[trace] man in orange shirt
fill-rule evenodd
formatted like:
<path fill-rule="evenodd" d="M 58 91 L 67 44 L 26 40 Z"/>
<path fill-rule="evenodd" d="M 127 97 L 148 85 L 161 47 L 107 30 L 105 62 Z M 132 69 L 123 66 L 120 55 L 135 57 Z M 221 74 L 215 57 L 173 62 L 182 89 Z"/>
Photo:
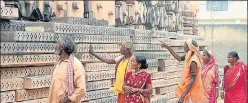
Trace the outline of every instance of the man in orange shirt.
<path fill-rule="evenodd" d="M 55 53 L 59 56 L 54 67 L 55 67 L 52 77 L 50 89 L 49 98 L 49 103 L 66 103 L 70 102 L 75 103 L 81 103 L 81 99 L 85 96 L 86 92 L 85 73 L 85 72 L 84 68 L 82 64 L 73 54 L 75 47 L 75 45 L 73 41 L 70 37 L 62 37 L 61 39 L 60 37 L 56 45 L 56 49 Z"/>

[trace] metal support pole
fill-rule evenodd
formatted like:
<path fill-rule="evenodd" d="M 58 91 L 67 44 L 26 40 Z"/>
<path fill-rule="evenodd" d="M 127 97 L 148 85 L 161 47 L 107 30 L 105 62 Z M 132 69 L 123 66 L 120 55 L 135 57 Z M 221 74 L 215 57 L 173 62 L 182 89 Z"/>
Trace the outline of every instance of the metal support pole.
<path fill-rule="evenodd" d="M 66 0 L 66 10 L 64 10 L 64 17 L 68 17 L 68 0 Z"/>
<path fill-rule="evenodd" d="M 212 11 L 212 1 L 210 1 L 211 5 L 211 40 L 212 44 L 211 42 L 212 46 L 211 45 L 212 49 L 212 52 L 214 52 L 213 49 L 213 44 L 214 46 L 213 41 L 214 37 L 213 32 L 213 18 L 212 14 L 213 16 Z"/>

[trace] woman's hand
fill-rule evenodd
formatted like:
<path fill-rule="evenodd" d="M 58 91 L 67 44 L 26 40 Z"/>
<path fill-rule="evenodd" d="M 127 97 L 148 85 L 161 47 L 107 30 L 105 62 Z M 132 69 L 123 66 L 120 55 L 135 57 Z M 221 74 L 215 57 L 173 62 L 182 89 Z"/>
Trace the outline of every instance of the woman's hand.
<path fill-rule="evenodd" d="M 136 88 L 131 88 L 132 93 L 138 92 L 140 90 Z"/>
<path fill-rule="evenodd" d="M 123 86 L 123 89 L 125 93 L 130 94 L 131 92 L 131 88 L 128 86 Z"/>
<path fill-rule="evenodd" d="M 130 94 L 134 93 L 139 91 L 139 89 L 130 87 L 128 86 L 123 86 L 123 89 L 125 93 Z"/>

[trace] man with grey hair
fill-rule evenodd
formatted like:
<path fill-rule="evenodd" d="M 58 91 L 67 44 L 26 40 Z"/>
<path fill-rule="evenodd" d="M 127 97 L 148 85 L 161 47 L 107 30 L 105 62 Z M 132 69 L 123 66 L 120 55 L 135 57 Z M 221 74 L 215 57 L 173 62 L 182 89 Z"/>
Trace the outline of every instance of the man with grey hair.
<path fill-rule="evenodd" d="M 85 73 L 85 72 L 84 68 L 82 64 L 73 54 L 75 48 L 75 44 L 73 40 L 69 37 L 65 36 L 58 39 L 56 46 L 55 53 L 58 57 L 55 64 L 55 68 L 53 72 L 50 89 L 49 98 L 49 103 L 66 103 L 70 102 L 75 103 L 80 103 L 82 98 L 85 96 L 86 92 Z"/>
<path fill-rule="evenodd" d="M 129 41 L 123 41 L 121 45 L 120 51 L 122 55 L 114 59 L 110 59 L 108 58 L 102 57 L 96 54 L 93 49 L 92 45 L 90 45 L 89 52 L 91 54 L 101 61 L 106 63 L 109 64 L 116 64 L 116 74 L 114 86 L 113 91 L 116 93 L 118 93 L 118 103 L 124 103 L 125 97 L 123 89 L 124 79 L 124 77 L 127 72 L 131 72 L 131 66 L 129 62 L 130 58 L 132 57 L 134 53 L 134 49 L 133 42 Z M 128 89 L 130 89 L 129 87 Z"/>

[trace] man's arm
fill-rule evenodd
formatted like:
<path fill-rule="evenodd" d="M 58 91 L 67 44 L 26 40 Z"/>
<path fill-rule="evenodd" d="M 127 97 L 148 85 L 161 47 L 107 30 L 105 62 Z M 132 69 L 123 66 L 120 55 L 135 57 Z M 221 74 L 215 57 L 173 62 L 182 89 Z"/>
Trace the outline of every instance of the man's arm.
<path fill-rule="evenodd" d="M 180 56 L 173 50 L 172 49 L 170 46 L 165 43 L 161 41 L 159 42 L 163 43 L 161 45 L 162 48 L 165 48 L 169 50 L 169 51 L 173 56 L 173 57 L 179 61 L 184 61 L 185 59 L 185 54 L 184 56 Z"/>
<path fill-rule="evenodd" d="M 69 98 L 72 102 L 81 101 L 81 99 L 85 96 L 86 92 L 86 85 L 85 74 L 85 70 L 83 66 L 80 62 L 75 60 L 76 65 L 75 63 L 74 68 L 74 82 L 75 88 L 73 93 L 70 97 L 69 95 Z"/>
<path fill-rule="evenodd" d="M 91 52 L 91 54 L 101 61 L 106 63 L 109 64 L 116 64 L 116 61 L 114 59 L 110 59 L 103 57 L 100 56 L 93 52 L 92 54 Z"/>
<path fill-rule="evenodd" d="M 173 49 L 172 51 L 172 48 L 168 46 L 167 48 L 169 51 L 173 56 L 173 57 L 179 61 L 184 61 L 185 59 L 185 55 L 183 56 L 178 55 Z"/>
<path fill-rule="evenodd" d="M 184 99 L 185 97 L 189 92 L 193 86 L 194 82 L 195 84 L 196 75 L 197 63 L 193 61 L 192 61 L 190 65 L 190 71 L 191 77 L 189 83 L 186 88 L 186 89 L 183 93 L 181 97 L 182 98 Z"/>
<path fill-rule="evenodd" d="M 100 56 L 95 53 L 93 49 L 92 45 L 89 45 L 89 53 L 91 54 L 101 61 L 106 63 L 109 64 L 116 64 L 116 61 L 114 59 L 110 59 L 103 57 Z"/>

